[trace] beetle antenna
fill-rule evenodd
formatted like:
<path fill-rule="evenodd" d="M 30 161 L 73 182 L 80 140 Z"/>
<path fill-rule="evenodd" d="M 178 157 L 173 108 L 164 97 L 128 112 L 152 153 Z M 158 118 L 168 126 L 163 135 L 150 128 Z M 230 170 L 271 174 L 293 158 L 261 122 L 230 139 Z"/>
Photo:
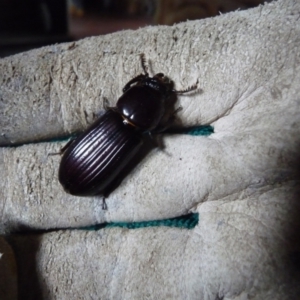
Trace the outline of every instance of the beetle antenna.
<path fill-rule="evenodd" d="M 150 75 L 148 73 L 148 69 L 146 61 L 145 55 L 146 54 L 142 53 L 140 55 L 141 60 L 141 64 L 145 74 L 146 76 Z"/>
<path fill-rule="evenodd" d="M 177 94 L 181 94 L 188 93 L 188 92 L 196 90 L 198 87 L 198 79 L 197 82 L 191 86 L 190 86 L 187 88 L 182 90 L 178 90 L 177 92 L 177 90 L 173 90 L 173 92 Z"/>

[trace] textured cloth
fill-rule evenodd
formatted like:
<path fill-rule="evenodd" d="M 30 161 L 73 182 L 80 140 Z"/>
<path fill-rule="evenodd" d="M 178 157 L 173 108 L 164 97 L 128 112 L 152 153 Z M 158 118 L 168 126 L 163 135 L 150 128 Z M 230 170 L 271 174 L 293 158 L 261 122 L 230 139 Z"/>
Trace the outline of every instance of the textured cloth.
<path fill-rule="evenodd" d="M 300 78 L 300 2 L 288 0 L 273 2 L 250 10 L 231 13 L 213 18 L 170 26 L 151 27 L 85 39 L 77 42 L 50 46 L 0 60 L 0 142 L 2 146 L 24 145 L 16 147 L 1 147 L 0 152 L 0 165 L 1 233 L 6 236 L 0 242 L 1 261 L 0 276 L 0 299 L 14 299 L 17 291 L 21 299 L 278 299 L 299 299 L 300 290 L 299 212 Z M 150 64 L 151 74 L 162 72 L 175 81 L 177 89 L 185 88 L 198 81 L 203 92 L 179 97 L 177 104 L 184 109 L 178 113 L 183 126 L 211 125 L 215 132 L 208 136 L 172 134 L 163 136 L 164 150 L 154 149 L 140 162 L 107 199 L 108 211 L 103 211 L 99 197 L 76 197 L 66 194 L 58 182 L 57 175 L 60 157 L 47 155 L 58 151 L 66 142 L 43 142 L 70 135 L 87 127 L 94 120 L 94 114 L 103 109 L 103 97 L 109 99 L 111 106 L 115 105 L 123 86 L 133 77 L 141 73 L 139 53 L 144 53 Z M 189 214 L 198 214 L 199 220 L 196 226 L 190 229 L 161 226 L 133 229 L 116 227 L 97 230 L 73 230 L 97 224 L 143 222 L 168 219 Z M 38 230 L 51 230 L 41 234 Z"/>

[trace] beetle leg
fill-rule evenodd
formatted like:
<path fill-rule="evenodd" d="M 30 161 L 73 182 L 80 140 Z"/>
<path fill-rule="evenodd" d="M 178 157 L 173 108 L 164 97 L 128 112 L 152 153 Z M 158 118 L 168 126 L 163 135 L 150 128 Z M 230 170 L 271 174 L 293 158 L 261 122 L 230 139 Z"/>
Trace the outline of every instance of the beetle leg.
<path fill-rule="evenodd" d="M 182 90 L 176 91 L 178 90 L 173 90 L 171 91 L 177 94 L 181 94 L 188 93 L 188 92 L 196 90 L 198 87 L 198 79 L 197 82 L 193 85 L 188 87 L 188 88 Z"/>
<path fill-rule="evenodd" d="M 162 133 L 162 132 L 167 130 L 168 129 L 173 125 L 175 120 L 176 120 L 176 114 L 183 109 L 182 106 L 180 106 L 177 108 L 171 113 L 170 114 L 169 118 L 164 123 L 159 125 L 153 132 L 153 133 L 158 134 Z"/>
<path fill-rule="evenodd" d="M 162 135 L 157 132 L 152 132 L 156 135 L 151 134 L 153 133 L 149 131 L 148 133 L 147 131 L 149 138 L 150 143 L 151 141 L 151 146 L 152 146 L 161 150 L 164 150 L 165 148 L 165 146 L 163 142 Z"/>
<path fill-rule="evenodd" d="M 104 110 L 108 110 L 109 108 L 109 100 L 105 97 L 103 97 L 103 106 Z"/>
<path fill-rule="evenodd" d="M 48 156 L 61 155 L 66 151 L 69 146 L 73 143 L 74 139 L 72 139 L 68 141 L 66 145 L 59 150 L 59 152 L 52 153 L 48 153 Z"/>
<path fill-rule="evenodd" d="M 179 106 L 179 107 L 175 109 L 176 110 L 172 113 L 172 117 L 173 116 L 179 112 L 179 111 L 183 110 L 182 106 Z"/>
<path fill-rule="evenodd" d="M 62 155 L 72 143 L 73 143 L 74 139 L 70 139 L 72 140 L 68 141 L 66 145 L 59 150 L 59 152 L 55 153 L 50 153 L 47 155 Z"/>
<path fill-rule="evenodd" d="M 66 148 L 70 148 L 68 147 L 73 143 L 75 139 L 72 139 L 68 141 L 66 145 L 62 148 L 60 150 L 60 154 L 62 154 L 68 149 Z"/>
<path fill-rule="evenodd" d="M 107 210 L 106 198 L 104 197 L 102 197 L 102 210 Z"/>
<path fill-rule="evenodd" d="M 109 106 L 109 100 L 105 97 L 103 97 L 103 110 L 98 111 L 100 112 L 94 113 L 93 114 L 93 119 L 95 120 L 101 117 L 109 110 L 115 110 L 115 107 L 114 107 Z"/>
<path fill-rule="evenodd" d="M 123 93 L 127 91 L 131 86 L 133 83 L 141 81 L 143 79 L 148 77 L 148 73 L 147 75 L 141 74 L 132 79 L 125 85 L 123 89 Z"/>
<path fill-rule="evenodd" d="M 103 97 L 103 107 L 105 111 L 110 110 L 115 108 L 110 106 L 109 105 L 109 100 L 105 97 Z"/>
<path fill-rule="evenodd" d="M 57 154 L 61 155 L 65 152 L 74 141 L 76 139 L 72 138 L 74 139 L 69 140 L 66 145 L 61 148 L 58 153 L 49 153 L 49 155 L 59 155 Z"/>
<path fill-rule="evenodd" d="M 148 77 L 149 73 L 148 75 L 148 68 L 146 62 L 145 54 L 143 53 L 140 54 L 140 55 L 142 67 L 146 76 Z"/>

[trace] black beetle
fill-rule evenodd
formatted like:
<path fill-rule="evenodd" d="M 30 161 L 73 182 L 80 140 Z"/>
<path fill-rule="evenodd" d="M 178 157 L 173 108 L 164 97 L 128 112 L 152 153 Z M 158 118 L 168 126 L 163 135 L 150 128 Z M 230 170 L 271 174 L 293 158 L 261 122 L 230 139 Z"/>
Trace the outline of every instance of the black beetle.
<path fill-rule="evenodd" d="M 142 67 L 145 73 L 138 76 L 129 81 L 123 89 L 123 94 L 119 99 L 115 107 L 107 107 L 107 111 L 98 119 L 83 133 L 73 141 L 67 144 L 62 150 L 63 155 L 61 161 L 59 169 L 59 180 L 65 191 L 73 195 L 82 196 L 90 196 L 104 194 L 105 190 L 139 150 L 143 143 L 143 133 L 149 133 L 162 132 L 169 126 L 173 119 L 176 111 L 170 111 L 170 102 L 173 95 L 185 93 L 197 89 L 197 84 L 180 91 L 173 90 L 173 82 L 171 81 L 161 73 L 149 78 L 144 56 L 142 53 L 141 58 Z"/>

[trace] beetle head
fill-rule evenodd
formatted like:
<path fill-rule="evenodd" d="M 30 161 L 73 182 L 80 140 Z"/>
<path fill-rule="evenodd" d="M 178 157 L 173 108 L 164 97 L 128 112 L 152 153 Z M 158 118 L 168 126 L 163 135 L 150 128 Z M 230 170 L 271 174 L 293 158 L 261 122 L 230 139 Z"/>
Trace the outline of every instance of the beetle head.
<path fill-rule="evenodd" d="M 158 73 L 151 77 L 150 77 L 145 80 L 148 84 L 147 85 L 151 86 L 151 87 L 156 89 L 166 96 L 167 96 L 173 91 L 174 83 L 166 76 L 162 73 Z"/>

